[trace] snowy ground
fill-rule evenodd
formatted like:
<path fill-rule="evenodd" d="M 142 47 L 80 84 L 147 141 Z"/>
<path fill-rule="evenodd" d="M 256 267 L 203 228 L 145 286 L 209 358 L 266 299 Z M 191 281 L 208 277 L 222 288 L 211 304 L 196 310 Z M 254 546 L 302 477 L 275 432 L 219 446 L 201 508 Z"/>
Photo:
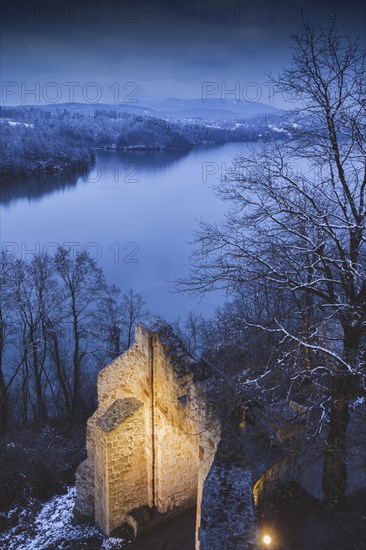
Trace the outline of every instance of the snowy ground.
<path fill-rule="evenodd" d="M 43 505 L 36 515 L 23 511 L 16 526 L 0 535 L 0 550 L 47 550 L 55 549 L 64 550 L 84 548 L 109 550 L 126 548 L 127 544 L 120 539 L 112 538 L 107 539 L 94 527 L 87 525 L 72 525 L 74 503 L 75 499 L 75 487 L 70 487 L 66 494 L 53 497 Z M 13 509 L 9 514 L 16 513 Z"/>

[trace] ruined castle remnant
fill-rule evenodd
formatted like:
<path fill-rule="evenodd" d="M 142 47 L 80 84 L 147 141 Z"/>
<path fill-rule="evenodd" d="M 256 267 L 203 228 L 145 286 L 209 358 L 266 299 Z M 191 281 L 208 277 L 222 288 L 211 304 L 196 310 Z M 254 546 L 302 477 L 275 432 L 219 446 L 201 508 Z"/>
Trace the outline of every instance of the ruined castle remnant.
<path fill-rule="evenodd" d="M 215 495 L 215 511 L 221 498 L 220 493 L 228 484 L 227 478 L 220 486 L 220 480 L 231 472 L 227 464 L 223 471 L 220 462 L 214 461 L 221 433 L 221 424 L 205 401 L 203 389 L 208 380 L 196 380 L 194 364 L 189 360 L 181 343 L 168 324 L 160 321 L 150 326 L 137 326 L 134 345 L 102 370 L 98 378 L 98 408 L 87 423 L 87 459 L 79 466 L 76 476 L 77 495 L 75 513 L 76 518 L 92 520 L 108 536 L 126 524 L 130 525 L 136 533 L 158 518 L 164 518 L 193 507 L 197 508 L 196 549 L 200 549 L 200 540 L 211 540 L 208 532 L 211 528 L 209 502 L 211 493 Z M 246 473 L 240 480 L 240 468 L 232 467 L 233 479 L 232 503 L 237 507 L 236 499 L 240 499 L 243 512 L 235 517 L 227 510 L 228 528 L 244 537 L 243 544 L 234 546 L 239 550 L 245 548 L 244 524 L 252 538 L 252 526 L 247 523 L 254 521 L 251 475 Z M 205 517 L 205 525 L 201 525 L 201 517 Z M 229 537 L 226 549 L 231 549 Z M 225 531 L 225 520 L 221 525 Z"/>

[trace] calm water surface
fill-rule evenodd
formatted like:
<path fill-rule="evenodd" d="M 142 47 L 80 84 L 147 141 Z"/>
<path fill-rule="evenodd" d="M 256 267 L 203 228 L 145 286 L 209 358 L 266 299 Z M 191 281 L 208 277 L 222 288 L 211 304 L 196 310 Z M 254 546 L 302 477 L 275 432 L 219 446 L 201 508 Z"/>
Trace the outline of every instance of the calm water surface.
<path fill-rule="evenodd" d="M 209 221 L 220 220 L 227 207 L 215 195 L 211 187 L 235 155 L 242 151 L 246 144 L 232 143 L 219 146 L 198 147 L 188 151 L 142 152 L 121 152 L 97 151 L 96 165 L 87 176 L 77 177 L 53 184 L 29 183 L 3 189 L 0 203 L 1 243 L 19 256 L 31 256 L 33 250 L 48 248 L 51 253 L 54 249 L 53 243 L 71 243 L 75 250 L 86 247 L 93 256 L 98 258 L 110 283 L 114 282 L 124 290 L 132 287 L 143 295 L 149 310 L 171 320 L 184 315 L 191 309 L 208 317 L 225 298 L 221 293 L 210 294 L 201 301 L 171 292 L 171 281 L 187 273 L 193 232 L 199 218 Z"/>

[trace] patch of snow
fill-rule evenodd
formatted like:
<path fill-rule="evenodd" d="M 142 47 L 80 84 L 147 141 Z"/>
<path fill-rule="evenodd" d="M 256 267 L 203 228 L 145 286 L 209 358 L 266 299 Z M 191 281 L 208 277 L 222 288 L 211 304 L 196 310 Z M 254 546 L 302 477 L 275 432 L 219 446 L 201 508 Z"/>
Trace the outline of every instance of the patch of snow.
<path fill-rule="evenodd" d="M 352 403 L 351 407 L 354 408 L 361 405 L 365 403 L 365 397 L 363 396 L 361 397 L 356 398 L 354 402 Z"/>
<path fill-rule="evenodd" d="M 29 517 L 21 518 L 17 525 L 5 532 L 1 534 L 0 550 L 40 550 L 52 548 L 62 548 L 65 542 L 89 539 L 100 540 L 100 548 L 106 550 L 110 550 L 114 548 L 123 548 L 125 542 L 121 539 L 104 537 L 94 526 L 84 524 L 76 525 L 72 525 L 74 504 L 76 491 L 74 487 L 70 487 L 65 495 L 58 495 L 46 502 L 36 516 L 32 518 Z"/>
<path fill-rule="evenodd" d="M 272 129 L 273 131 L 281 133 L 286 133 L 286 130 L 284 128 L 278 127 L 272 124 L 268 124 L 268 127 Z"/>
<path fill-rule="evenodd" d="M 27 123 L 23 122 L 11 121 L 7 121 L 10 126 L 23 126 L 33 128 L 34 126 L 34 124 Z"/>

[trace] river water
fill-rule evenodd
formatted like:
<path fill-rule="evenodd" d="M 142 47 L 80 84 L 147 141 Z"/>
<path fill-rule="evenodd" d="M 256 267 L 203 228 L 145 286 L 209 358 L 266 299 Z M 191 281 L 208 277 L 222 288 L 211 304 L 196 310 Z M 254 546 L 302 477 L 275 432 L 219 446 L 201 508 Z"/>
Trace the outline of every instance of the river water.
<path fill-rule="evenodd" d="M 1 246 L 19 257 L 30 258 L 35 250 L 47 250 L 52 253 L 56 243 L 69 244 L 75 251 L 86 247 L 92 256 L 98 259 L 106 274 L 108 281 L 115 283 L 124 291 L 131 287 L 142 294 L 150 311 L 171 320 L 184 316 L 190 310 L 208 316 L 213 314 L 216 306 L 223 303 L 225 296 L 218 292 L 208 295 L 201 300 L 172 292 L 172 281 L 187 274 L 194 228 L 200 218 L 210 222 L 221 220 L 227 206 L 214 194 L 212 187 L 234 158 L 248 144 L 231 143 L 218 146 L 201 146 L 185 151 L 97 151 L 95 167 L 86 175 L 55 182 L 20 182 L 15 186 L 6 186 L 1 195 L 0 206 Z"/>

